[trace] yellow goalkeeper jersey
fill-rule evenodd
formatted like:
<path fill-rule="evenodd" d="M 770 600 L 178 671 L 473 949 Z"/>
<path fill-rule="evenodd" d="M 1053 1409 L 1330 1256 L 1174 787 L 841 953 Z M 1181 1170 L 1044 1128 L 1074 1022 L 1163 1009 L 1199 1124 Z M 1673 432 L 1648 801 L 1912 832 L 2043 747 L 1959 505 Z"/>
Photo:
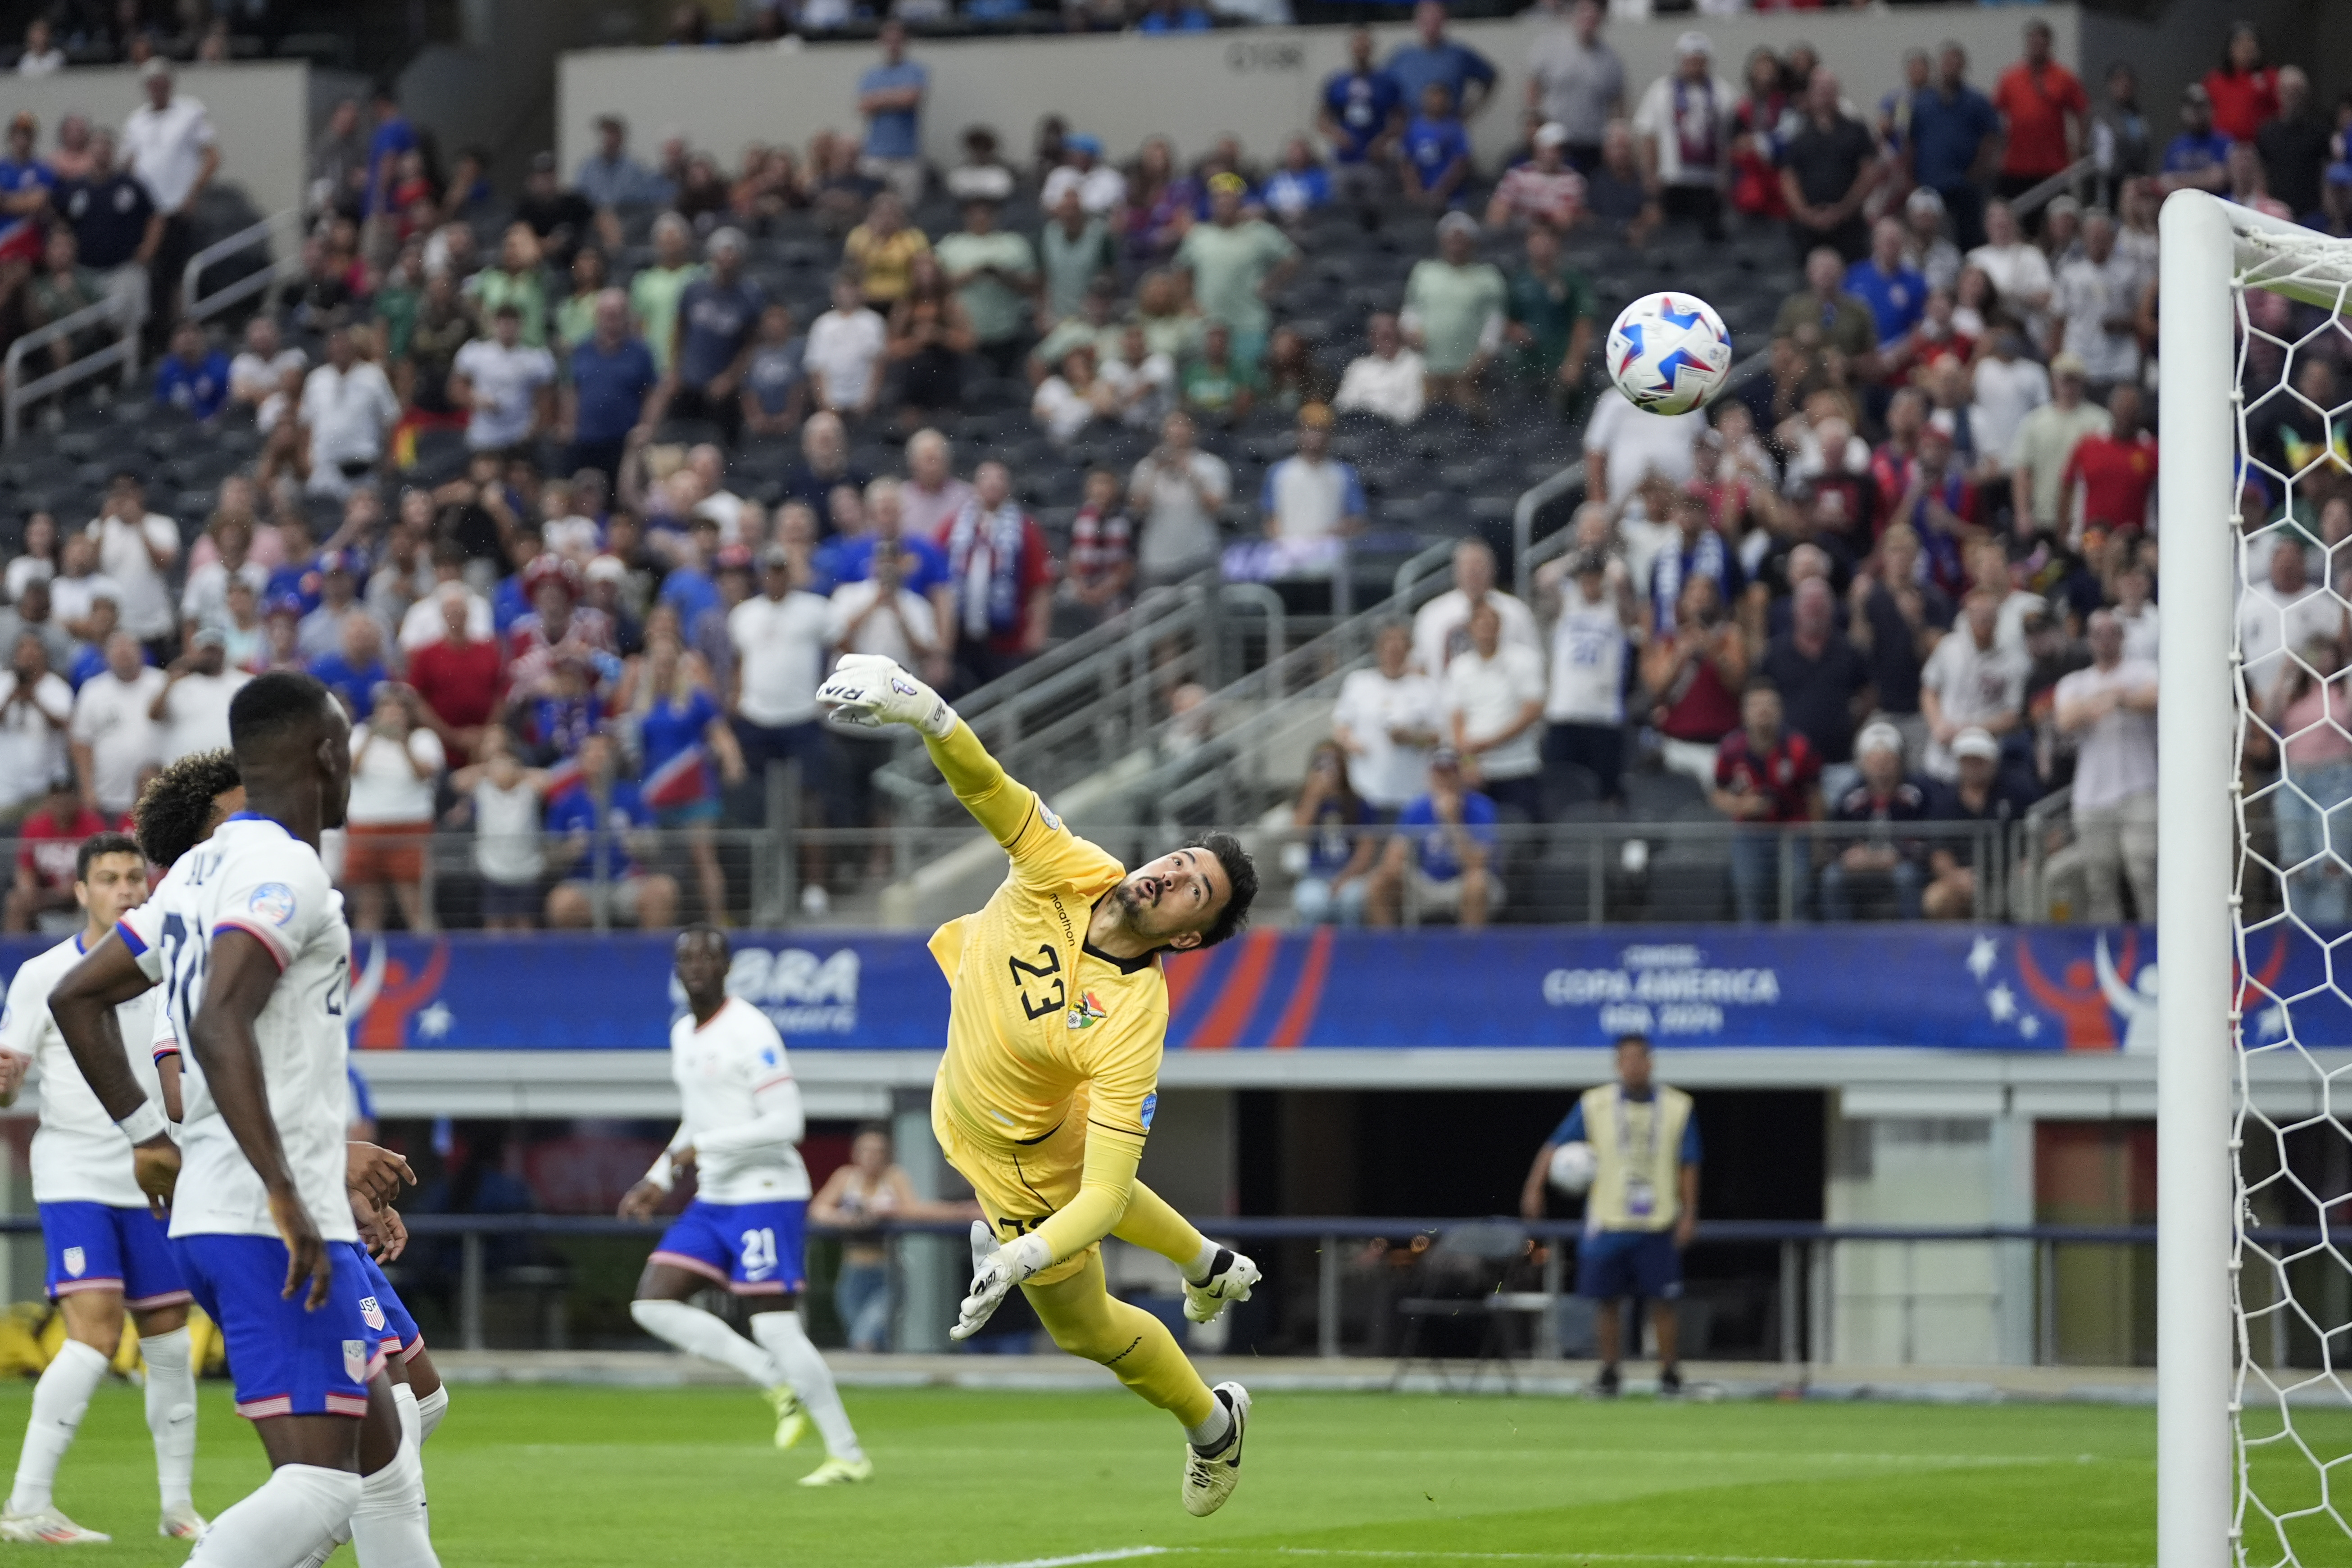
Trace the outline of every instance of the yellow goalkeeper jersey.
<path fill-rule="evenodd" d="M 986 789 L 965 801 L 1009 852 L 1011 873 L 981 910 L 939 927 L 929 946 L 952 987 L 948 1040 L 935 1087 L 956 1127 L 983 1149 L 1039 1144 L 1076 1113 L 1087 1117 L 1088 1138 L 1106 1137 L 1139 1155 L 1152 1119 L 1169 1014 L 1166 983 L 1157 956 L 1122 961 L 1090 947 L 1085 938 L 1093 904 L 1126 875 L 1116 858 L 1074 833 L 1026 788 L 997 771 Z"/>

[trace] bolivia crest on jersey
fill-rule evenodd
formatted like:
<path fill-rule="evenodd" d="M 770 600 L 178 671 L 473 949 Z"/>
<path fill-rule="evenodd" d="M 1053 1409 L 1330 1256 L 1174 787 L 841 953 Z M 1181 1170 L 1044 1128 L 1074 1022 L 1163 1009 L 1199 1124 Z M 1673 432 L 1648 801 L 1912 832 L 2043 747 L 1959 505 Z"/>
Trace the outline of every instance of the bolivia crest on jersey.
<path fill-rule="evenodd" d="M 1107 1017 L 1107 1011 L 1091 992 L 1085 992 L 1067 1010 L 1066 1018 L 1066 1027 L 1074 1030 L 1088 1030 Z"/>

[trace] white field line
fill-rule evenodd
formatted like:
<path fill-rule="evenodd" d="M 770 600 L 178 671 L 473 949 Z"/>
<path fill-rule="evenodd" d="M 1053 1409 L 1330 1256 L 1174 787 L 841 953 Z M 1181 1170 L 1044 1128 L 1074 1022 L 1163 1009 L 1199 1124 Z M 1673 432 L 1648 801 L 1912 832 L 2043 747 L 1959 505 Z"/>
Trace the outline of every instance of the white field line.
<path fill-rule="evenodd" d="M 1009 1563 L 967 1564 L 962 1568 L 1067 1568 L 1071 1565 L 1112 1562 L 1167 1554 L 1172 1549 L 1158 1546 L 1143 1545 L 1075 1554 L 1039 1558 Z"/>
<path fill-rule="evenodd" d="M 1054 1568 L 1171 1554 L 1274 1556 L 1354 1561 L 1433 1561 L 1473 1563 L 1679 1564 L 1703 1568 L 2147 1568 L 2147 1564 L 2042 1560 L 1878 1559 L 1659 1552 L 1488 1552 L 1262 1546 L 1150 1546 L 1146 1545 L 1009 1563 L 967 1564 L 962 1568 Z"/>

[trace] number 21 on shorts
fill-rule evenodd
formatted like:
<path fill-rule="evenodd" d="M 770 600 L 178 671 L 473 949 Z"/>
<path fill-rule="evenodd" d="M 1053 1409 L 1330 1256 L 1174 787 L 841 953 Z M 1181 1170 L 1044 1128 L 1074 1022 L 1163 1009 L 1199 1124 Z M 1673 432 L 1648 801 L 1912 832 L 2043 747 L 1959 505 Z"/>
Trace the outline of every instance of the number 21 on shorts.
<path fill-rule="evenodd" d="M 777 1249 L 772 1228 L 763 1228 L 742 1231 L 740 1259 L 742 1271 L 747 1279 L 758 1280 L 774 1272 L 777 1265 Z"/>

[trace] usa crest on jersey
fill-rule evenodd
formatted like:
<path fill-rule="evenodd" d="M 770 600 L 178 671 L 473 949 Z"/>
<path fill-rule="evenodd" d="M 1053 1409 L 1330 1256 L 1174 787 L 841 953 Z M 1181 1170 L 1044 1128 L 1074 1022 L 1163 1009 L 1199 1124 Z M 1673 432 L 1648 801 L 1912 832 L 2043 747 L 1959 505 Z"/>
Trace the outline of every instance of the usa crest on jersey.
<path fill-rule="evenodd" d="M 370 1329 L 381 1332 L 385 1328 L 386 1316 L 377 1298 L 369 1296 L 362 1299 L 360 1304 L 362 1319 Z"/>
<path fill-rule="evenodd" d="M 69 1276 L 79 1278 L 84 1272 L 87 1265 L 86 1249 L 79 1245 L 63 1249 L 61 1255 L 63 1266 Z"/>
<path fill-rule="evenodd" d="M 341 1342 L 344 1372 L 351 1382 L 361 1384 L 366 1383 L 369 1354 L 368 1343 L 362 1340 L 345 1340 Z"/>

